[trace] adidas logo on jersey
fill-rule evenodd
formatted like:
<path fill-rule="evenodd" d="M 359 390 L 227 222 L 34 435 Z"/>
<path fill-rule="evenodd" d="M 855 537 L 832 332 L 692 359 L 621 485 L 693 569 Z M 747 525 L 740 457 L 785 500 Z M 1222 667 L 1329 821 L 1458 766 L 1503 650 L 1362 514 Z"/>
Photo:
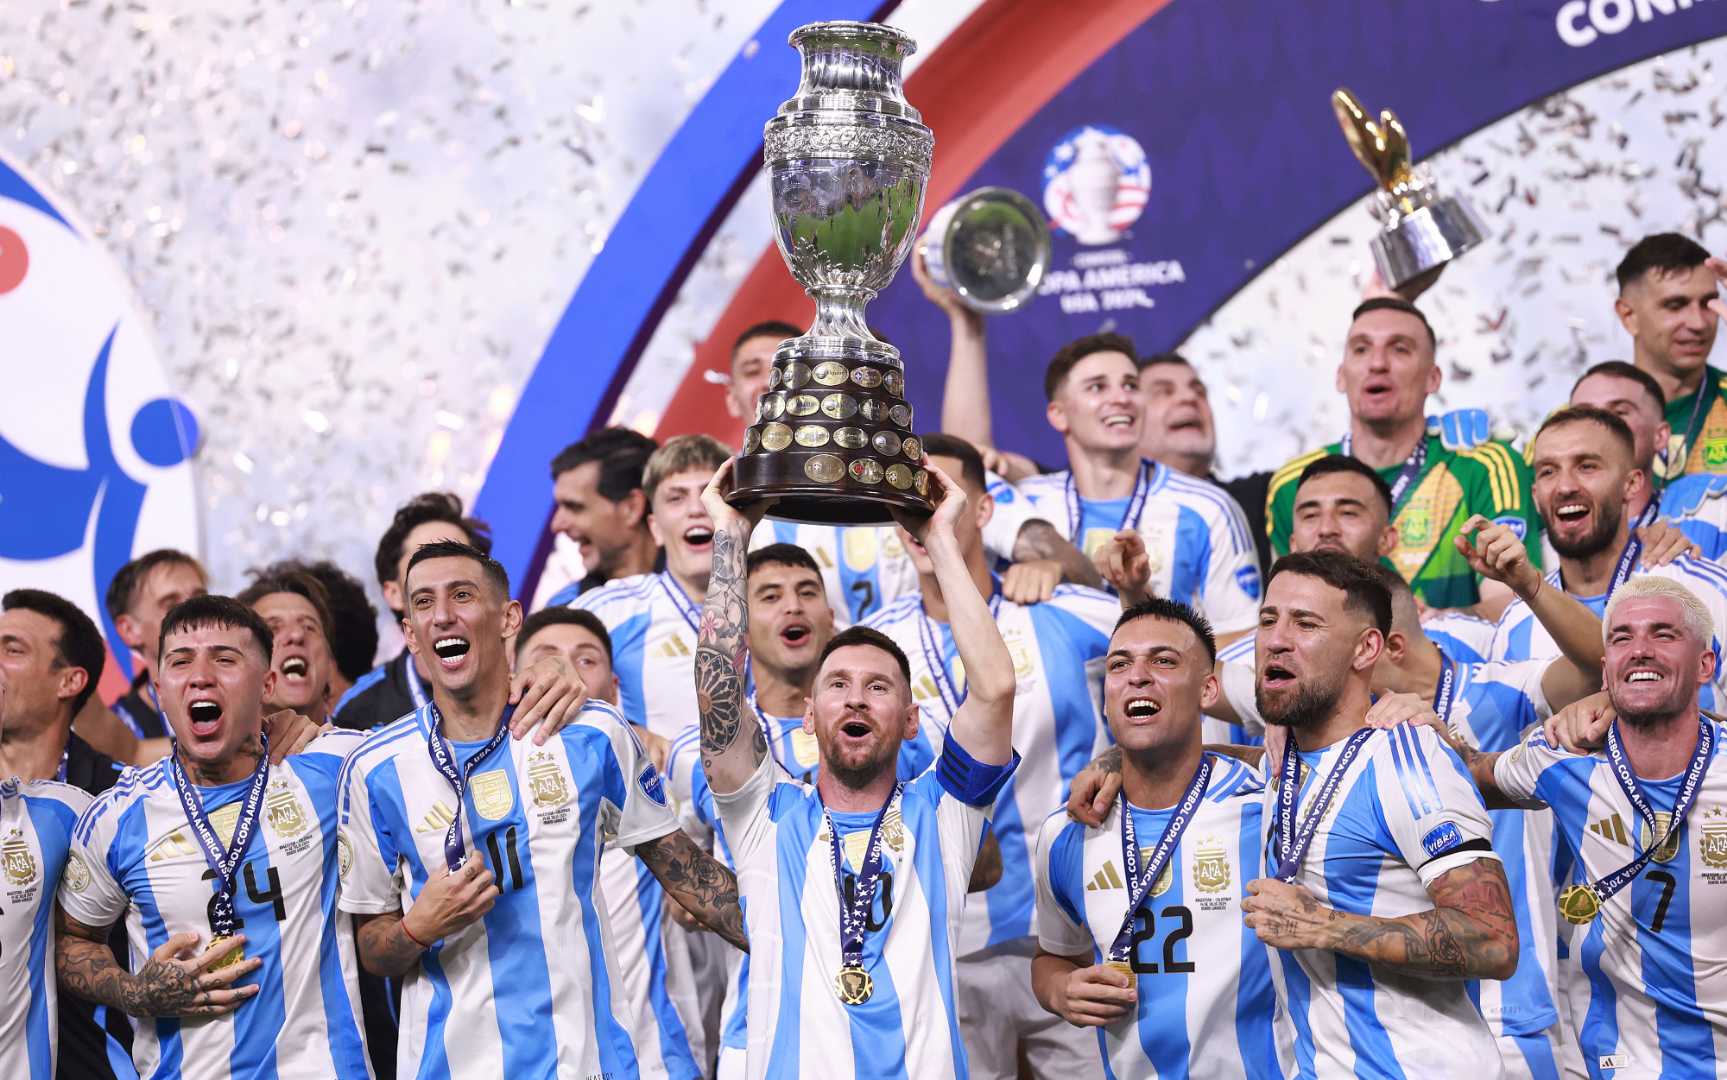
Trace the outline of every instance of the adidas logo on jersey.
<path fill-rule="evenodd" d="M 1629 846 L 1629 837 L 1621 816 L 1616 813 L 1608 817 L 1591 823 L 1588 827 L 1589 831 L 1613 843 Z"/>
<path fill-rule="evenodd" d="M 435 804 L 415 828 L 415 833 L 444 833 L 454 819 L 454 811 L 450 805 L 441 802 Z"/>
<path fill-rule="evenodd" d="M 1125 888 L 1125 884 L 1119 874 L 1113 861 L 1107 861 L 1104 866 L 1085 887 L 1087 891 L 1100 891 Z"/>
<path fill-rule="evenodd" d="M 680 634 L 674 633 L 653 646 L 652 653 L 656 658 L 673 659 L 692 655 L 691 650 Z"/>

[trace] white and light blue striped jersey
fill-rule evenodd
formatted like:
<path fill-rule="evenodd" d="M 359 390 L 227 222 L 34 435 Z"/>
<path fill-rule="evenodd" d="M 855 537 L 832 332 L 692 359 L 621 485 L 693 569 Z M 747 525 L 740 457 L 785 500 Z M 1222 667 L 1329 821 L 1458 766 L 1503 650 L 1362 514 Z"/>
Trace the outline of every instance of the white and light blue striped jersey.
<path fill-rule="evenodd" d="M 1424 634 L 1454 660 L 1467 663 L 1475 663 L 1487 661 L 1498 624 L 1460 609 L 1429 612 L 1421 621 Z"/>
<path fill-rule="evenodd" d="M 992 829 L 1000 848 L 1004 872 L 999 883 L 972 900 L 965 919 L 959 955 L 963 957 L 1030 938 L 1033 933 L 1034 887 L 1030 855 L 1036 829 L 1048 813 L 1065 803 L 1073 777 L 1111 742 L 1101 716 L 1103 658 L 1121 608 L 1108 594 L 1080 586 L 1060 585 L 1048 602 L 1023 606 L 1004 599 L 997 588 L 992 602 L 1001 634 L 1015 665 L 1013 745 L 1024 762 L 1001 793 L 992 816 Z M 951 718 L 966 688 L 965 675 L 949 627 L 924 615 L 921 592 L 902 597 L 864 624 L 893 638 L 909 659 L 913 696 L 919 708 L 919 742 L 927 744 L 931 758 L 939 754 Z"/>
<path fill-rule="evenodd" d="M 708 785 L 700 758 L 700 731 L 698 726 L 689 729 L 673 743 L 667 769 L 682 828 L 693 836 L 713 836 L 715 856 L 735 871 L 737 867 L 724 836 L 712 790 Z M 773 717 L 755 713 L 765 724 L 764 729 L 771 754 L 794 779 L 813 786 L 819 771 L 819 750 L 815 737 L 803 730 L 802 717 Z M 727 950 L 727 986 L 722 1011 L 722 1045 L 738 1049 L 746 1048 L 748 954 Z M 897 770 L 900 779 L 909 781 L 924 773 L 933 762 L 927 743 L 915 741 L 902 744 Z M 748 702 L 753 713 L 754 699 Z"/>
<path fill-rule="evenodd" d="M 599 873 L 599 903 L 608 927 L 617 974 L 614 998 L 635 1004 L 625 1015 L 633 1038 L 642 1075 L 665 1075 L 674 1080 L 700 1080 L 706 1058 L 706 1031 L 686 1025 L 684 1017 L 697 1018 L 702 1014 L 692 992 L 697 983 L 692 954 L 673 935 L 690 933 L 665 917 L 665 891 L 650 869 L 629 851 L 609 845 L 601 853 Z M 726 953 L 738 952 L 726 944 Z"/>
<path fill-rule="evenodd" d="M 598 892 L 600 855 L 607 845 L 628 850 L 676 831 L 662 778 L 614 707 L 590 699 L 576 721 L 544 744 L 508 738 L 470 778 L 461 816 L 465 851 L 484 859 L 501 893 L 487 915 L 431 946 L 403 981 L 398 1049 L 402 1075 L 426 1078 L 580 1076 L 636 1077 L 643 1069 L 631 1032 L 640 1003 L 621 998 L 614 951 Z M 455 791 L 429 758 L 432 705 L 370 734 L 343 770 L 342 817 L 345 862 L 340 905 L 357 916 L 409 910 L 432 873 L 445 868 L 444 835 L 454 815 Z M 460 767 L 484 744 L 451 741 Z"/>
<path fill-rule="evenodd" d="M 842 1005 L 834 985 L 842 964 L 839 895 L 822 803 L 814 787 L 796 781 L 769 755 L 739 790 L 715 797 L 737 870 L 751 950 L 746 1075 L 752 1080 L 793 1080 L 808 1076 L 848 1080 L 969 1076 L 955 1000 L 956 945 L 966 891 L 997 789 L 1012 773 L 1013 766 L 981 766 L 950 740 L 935 765 L 904 786 L 898 809 L 889 808 L 880 828 L 883 868 L 872 910 L 867 917 L 862 962 L 873 983 L 873 995 L 861 1006 Z M 832 812 L 841 836 L 850 896 L 877 812 Z"/>
<path fill-rule="evenodd" d="M 1633 882 L 1605 901 L 1597 919 L 1574 930 L 1569 947 L 1585 974 L 1573 1013 L 1586 1066 L 1593 1077 L 1713 1077 L 1727 1074 L 1727 875 L 1727 734 L 1716 724 L 1715 751 L 1695 802 L 1677 836 Z M 1657 840 L 1620 788 L 1605 754 L 1577 755 L 1549 748 L 1538 731 L 1497 760 L 1494 783 L 1509 799 L 1551 807 L 1563 845 L 1581 863 L 1573 878 L 1601 879 L 1631 862 Z M 1665 832 L 1683 777 L 1639 783 Z"/>
<path fill-rule="evenodd" d="M 1662 490 L 1659 507 L 1660 516 L 1679 529 L 1701 549 L 1701 558 L 1718 561 L 1727 551 L 1727 472 L 1683 474 Z"/>
<path fill-rule="evenodd" d="M 793 544 L 807 551 L 818 565 L 838 629 L 863 620 L 902 593 L 918 588 L 918 575 L 894 527 L 852 526 L 840 527 L 765 519 L 752 534 L 751 550 L 775 543 Z"/>
<path fill-rule="evenodd" d="M 1431 728 L 1404 726 L 1372 733 L 1343 777 L 1295 880 L 1324 904 L 1348 913 L 1395 918 L 1433 909 L 1427 886 L 1448 871 L 1480 858 L 1497 858 L 1490 848 L 1491 826 L 1480 795 L 1460 759 Z M 1283 1011 L 1279 1022 L 1292 1025 L 1298 1076 L 1455 1077 L 1488 1080 L 1502 1076 L 1500 1049 L 1463 983 L 1394 972 L 1326 950 L 1280 950 L 1272 965 Z M 1301 754 L 1303 770 L 1295 817 L 1298 822 L 1346 743 L 1343 739 L 1322 750 Z M 1277 782 L 1266 786 L 1264 815 L 1268 834 L 1274 834 Z M 1267 857 L 1275 867 L 1275 835 L 1268 835 Z"/>
<path fill-rule="evenodd" d="M 370 1073 L 358 1003 L 356 958 L 347 919 L 337 912 L 339 850 L 337 816 L 339 775 L 345 758 L 365 736 L 338 730 L 318 737 L 303 752 L 271 767 L 257 829 L 244 856 L 233 901 L 247 956 L 261 958 L 264 965 L 236 985 L 259 985 L 259 993 L 230 1014 L 211 1019 L 133 1018 L 133 1060 L 144 1078 L 368 1077 Z M 142 769 L 127 769 L 112 788 L 95 798 L 80 820 L 58 900 L 69 916 L 91 927 L 106 927 L 124 917 L 133 971 L 172 935 L 192 931 L 208 943 L 214 874 L 199 847 L 164 760 Z M 211 825 L 225 847 L 232 837 L 250 777 L 233 784 L 197 788 Z"/>
<path fill-rule="evenodd" d="M 51 781 L 13 781 L 0 782 L 0 864 L 5 880 L 0 905 L 0 985 L 9 988 L 6 1001 L 0 1004 L 0 1074 L 13 1080 L 50 1080 L 55 1074 L 57 1043 L 57 980 L 55 975 L 54 900 L 68 862 L 75 824 L 90 802 L 90 796 L 76 787 Z"/>
<path fill-rule="evenodd" d="M 569 606 L 590 610 L 605 624 L 612 641 L 614 672 L 618 678 L 621 710 L 627 719 L 666 739 L 673 739 L 689 725 L 698 722 L 694 670 L 694 657 L 701 614 L 701 602 L 692 600 L 668 570 L 620 579 L 579 595 Z"/>
<path fill-rule="evenodd" d="M 1153 463 L 1138 525 L 1151 562 L 1150 592 L 1189 604 L 1206 615 L 1219 635 L 1244 631 L 1256 626 L 1261 589 L 1257 552 L 1243 511 L 1230 495 L 1217 485 Z M 1027 478 L 1018 485 L 1020 494 L 1030 500 L 1038 515 L 1091 557 L 1116 534 L 1130 509 L 1131 497 L 1113 500 L 1079 500 L 1080 518 L 1078 529 L 1071 527 L 1068 484 L 1071 474 L 1065 471 Z"/>
<path fill-rule="evenodd" d="M 986 492 L 994 503 L 992 515 L 982 530 L 982 538 L 986 552 L 994 561 L 998 568 L 1011 563 L 1020 532 L 1027 523 L 1034 520 L 1046 520 L 1046 515 L 1039 512 L 1030 499 L 1020 494 L 1014 486 L 994 472 L 986 471 Z"/>
<path fill-rule="evenodd" d="M 1135 1013 L 1097 1032 L 1108 1080 L 1160 1077 L 1258 1078 L 1287 1076 L 1293 1065 L 1287 1025 L 1273 1024 L 1277 1006 L 1270 973 L 1271 952 L 1243 922 L 1240 903 L 1247 882 L 1264 877 L 1261 831 L 1263 776 L 1239 762 L 1211 754 L 1213 771 L 1203 800 L 1137 916 L 1131 961 L 1139 994 Z M 1042 824 L 1036 861 L 1038 942 L 1043 951 L 1102 964 L 1126 915 L 1128 895 L 1122 852 L 1119 800 L 1099 828 L 1086 827 L 1056 810 Z M 1166 828 L 1174 808 L 1154 810 L 1132 807 L 1137 835 L 1147 858 Z"/>
<path fill-rule="evenodd" d="M 1722 666 L 1722 639 L 1727 630 L 1727 569 L 1712 561 L 1683 557 L 1667 565 L 1639 570 L 1635 576 L 1655 576 L 1677 581 L 1696 595 L 1710 611 L 1716 629 L 1710 646 L 1716 657 L 1715 675 L 1712 682 L 1700 688 L 1698 705 L 1705 709 L 1715 709 L 1718 703 L 1727 702 L 1727 669 Z M 1526 603 L 1519 599 L 1507 607 L 1500 619 L 1487 659 L 1494 661 L 1549 660 L 1560 656 L 1560 651 L 1547 630 L 1534 616 Z M 1608 595 L 1576 598 L 1599 617 L 1604 616 Z M 1546 575 L 1547 584 L 1556 588 L 1564 588 L 1558 569 Z"/>

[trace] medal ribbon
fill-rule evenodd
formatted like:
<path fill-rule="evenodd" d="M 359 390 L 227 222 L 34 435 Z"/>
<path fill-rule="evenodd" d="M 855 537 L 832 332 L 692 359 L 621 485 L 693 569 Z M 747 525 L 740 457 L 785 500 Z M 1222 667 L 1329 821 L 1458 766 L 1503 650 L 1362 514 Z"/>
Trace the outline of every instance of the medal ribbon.
<path fill-rule="evenodd" d="M 405 671 L 408 688 L 416 709 L 423 709 L 428 703 L 429 699 L 422 681 L 417 671 L 416 658 L 411 652 L 405 655 Z"/>
<path fill-rule="evenodd" d="M 1434 711 L 1443 727 L 1449 728 L 1449 714 L 1455 702 L 1457 683 L 1457 664 L 1450 656 L 1440 652 L 1441 668 L 1434 694 Z"/>
<path fill-rule="evenodd" d="M 1706 406 L 1710 405 L 1711 391 L 1717 387 L 1712 373 L 1705 367 L 1703 380 L 1699 386 L 1683 442 L 1679 445 L 1676 455 L 1670 455 L 1664 464 L 1662 480 L 1668 483 L 1685 472 L 1691 452 L 1709 410 Z"/>
<path fill-rule="evenodd" d="M 1300 755 L 1293 734 L 1288 739 L 1281 764 L 1280 785 L 1276 802 L 1274 826 L 1278 855 L 1277 878 L 1287 883 L 1294 882 L 1326 809 L 1334 797 L 1343 777 L 1374 729 L 1364 728 L 1352 734 L 1344 744 L 1331 770 L 1317 791 L 1306 815 L 1296 828 L 1294 820 L 1300 785 Z"/>
<path fill-rule="evenodd" d="M 1162 874 L 1203 799 L 1212 769 L 1210 756 L 1202 756 L 1202 761 L 1173 813 L 1143 870 L 1140 866 L 1140 854 L 1132 812 L 1124 794 L 1118 797 L 1120 804 L 1122 849 L 1128 889 L 1128 907 L 1122 923 L 1106 958 L 1115 962 L 1132 962 L 1132 941 L 1137 913 L 1155 883 Z"/>
<path fill-rule="evenodd" d="M 1658 516 L 1658 500 L 1651 499 L 1644 511 L 1632 525 L 1626 545 L 1617 563 L 1606 594 L 1610 599 L 1614 592 L 1634 571 L 1640 559 L 1643 544 L 1636 530 L 1653 522 Z"/>
<path fill-rule="evenodd" d="M 1120 521 L 1116 527 L 1116 531 L 1129 527 L 1137 528 L 1150 490 L 1153 473 L 1153 462 L 1148 459 L 1142 459 L 1132 495 Z M 1065 482 L 1065 496 L 1068 513 L 1070 541 L 1078 545 L 1084 544 L 1080 532 L 1082 517 L 1082 504 L 1071 470 Z"/>
<path fill-rule="evenodd" d="M 778 764 L 783 764 L 778 749 L 779 732 L 759 704 L 753 692 L 749 697 L 749 704 L 756 714 L 762 729 L 770 757 Z"/>
<path fill-rule="evenodd" d="M 856 875 L 855 891 L 851 903 L 847 903 L 843 884 L 845 859 L 840 833 L 828 809 L 823 805 L 825 823 L 830 836 L 830 852 L 840 910 L 842 968 L 861 969 L 866 928 L 884 864 L 881 835 L 882 825 L 889 811 L 899 803 L 904 784 L 896 783 L 893 792 L 883 806 L 872 826 L 863 861 Z"/>
<path fill-rule="evenodd" d="M 959 688 L 953 681 L 946 665 L 934 622 L 919 608 L 919 638 L 926 662 L 948 715 L 949 722 L 966 698 L 969 688 Z M 989 602 L 992 619 L 999 623 L 1002 598 L 998 581 L 994 586 Z"/>
<path fill-rule="evenodd" d="M 1425 434 L 1402 466 L 1396 477 L 1390 486 L 1393 506 L 1393 517 L 1399 511 L 1414 482 L 1420 475 L 1425 465 L 1427 453 L 1427 440 Z M 1346 433 L 1341 440 L 1340 449 L 1343 456 L 1352 456 L 1352 434 Z"/>
<path fill-rule="evenodd" d="M 1697 746 L 1688 765 L 1673 809 L 1671 821 L 1666 832 L 1658 836 L 1655 814 L 1632 769 L 1619 738 L 1617 719 L 1607 730 L 1606 747 L 1613 774 L 1631 804 L 1649 828 L 1651 842 L 1641 855 L 1621 868 L 1595 881 L 1588 886 L 1603 903 L 1635 879 L 1670 838 L 1677 835 L 1684 819 L 1698 796 L 1707 767 L 1713 756 L 1715 737 L 1714 725 L 1700 716 Z"/>
<path fill-rule="evenodd" d="M 233 899 L 237 883 L 236 873 L 255 830 L 269 773 L 268 741 L 260 736 L 263 745 L 258 764 L 252 775 L 228 845 L 225 851 L 204 809 L 201 797 L 186 775 L 176 752 L 170 754 L 170 775 L 193 834 L 216 878 L 216 896 L 210 911 L 212 939 L 232 937 L 236 929 Z"/>
<path fill-rule="evenodd" d="M 441 732 L 441 714 L 434 703 L 423 715 L 428 725 L 428 748 L 433 765 L 451 785 L 456 795 L 453 817 L 446 831 L 444 845 L 447 867 L 452 873 L 461 867 L 465 859 L 465 846 L 462 839 L 461 824 L 468 783 L 475 771 L 502 745 L 509 735 L 509 722 L 515 707 L 507 706 L 494 733 L 465 765 L 458 770 L 454 751 Z"/>
<path fill-rule="evenodd" d="M 699 636 L 700 620 L 700 608 L 693 601 L 668 570 L 658 575 L 659 582 L 676 609 L 694 634 Z"/>

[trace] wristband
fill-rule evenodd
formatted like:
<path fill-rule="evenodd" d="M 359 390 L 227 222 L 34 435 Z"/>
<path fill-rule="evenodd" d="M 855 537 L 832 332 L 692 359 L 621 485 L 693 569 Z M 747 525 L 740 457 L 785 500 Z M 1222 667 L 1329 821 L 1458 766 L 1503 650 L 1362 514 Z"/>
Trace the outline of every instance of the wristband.
<path fill-rule="evenodd" d="M 405 914 L 399 922 L 399 926 L 403 934 L 413 943 L 423 951 L 429 950 L 430 946 L 420 940 L 408 929 Z"/>

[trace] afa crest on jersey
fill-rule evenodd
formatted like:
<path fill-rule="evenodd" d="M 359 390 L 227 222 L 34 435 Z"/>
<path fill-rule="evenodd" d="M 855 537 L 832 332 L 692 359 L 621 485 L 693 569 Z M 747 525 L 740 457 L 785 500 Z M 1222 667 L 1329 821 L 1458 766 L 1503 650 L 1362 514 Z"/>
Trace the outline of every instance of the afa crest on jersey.
<path fill-rule="evenodd" d="M 34 881 L 37 875 L 36 861 L 28 844 L 23 838 L 21 830 L 13 829 L 0 844 L 0 858 L 8 882 L 15 886 L 22 886 Z"/>

